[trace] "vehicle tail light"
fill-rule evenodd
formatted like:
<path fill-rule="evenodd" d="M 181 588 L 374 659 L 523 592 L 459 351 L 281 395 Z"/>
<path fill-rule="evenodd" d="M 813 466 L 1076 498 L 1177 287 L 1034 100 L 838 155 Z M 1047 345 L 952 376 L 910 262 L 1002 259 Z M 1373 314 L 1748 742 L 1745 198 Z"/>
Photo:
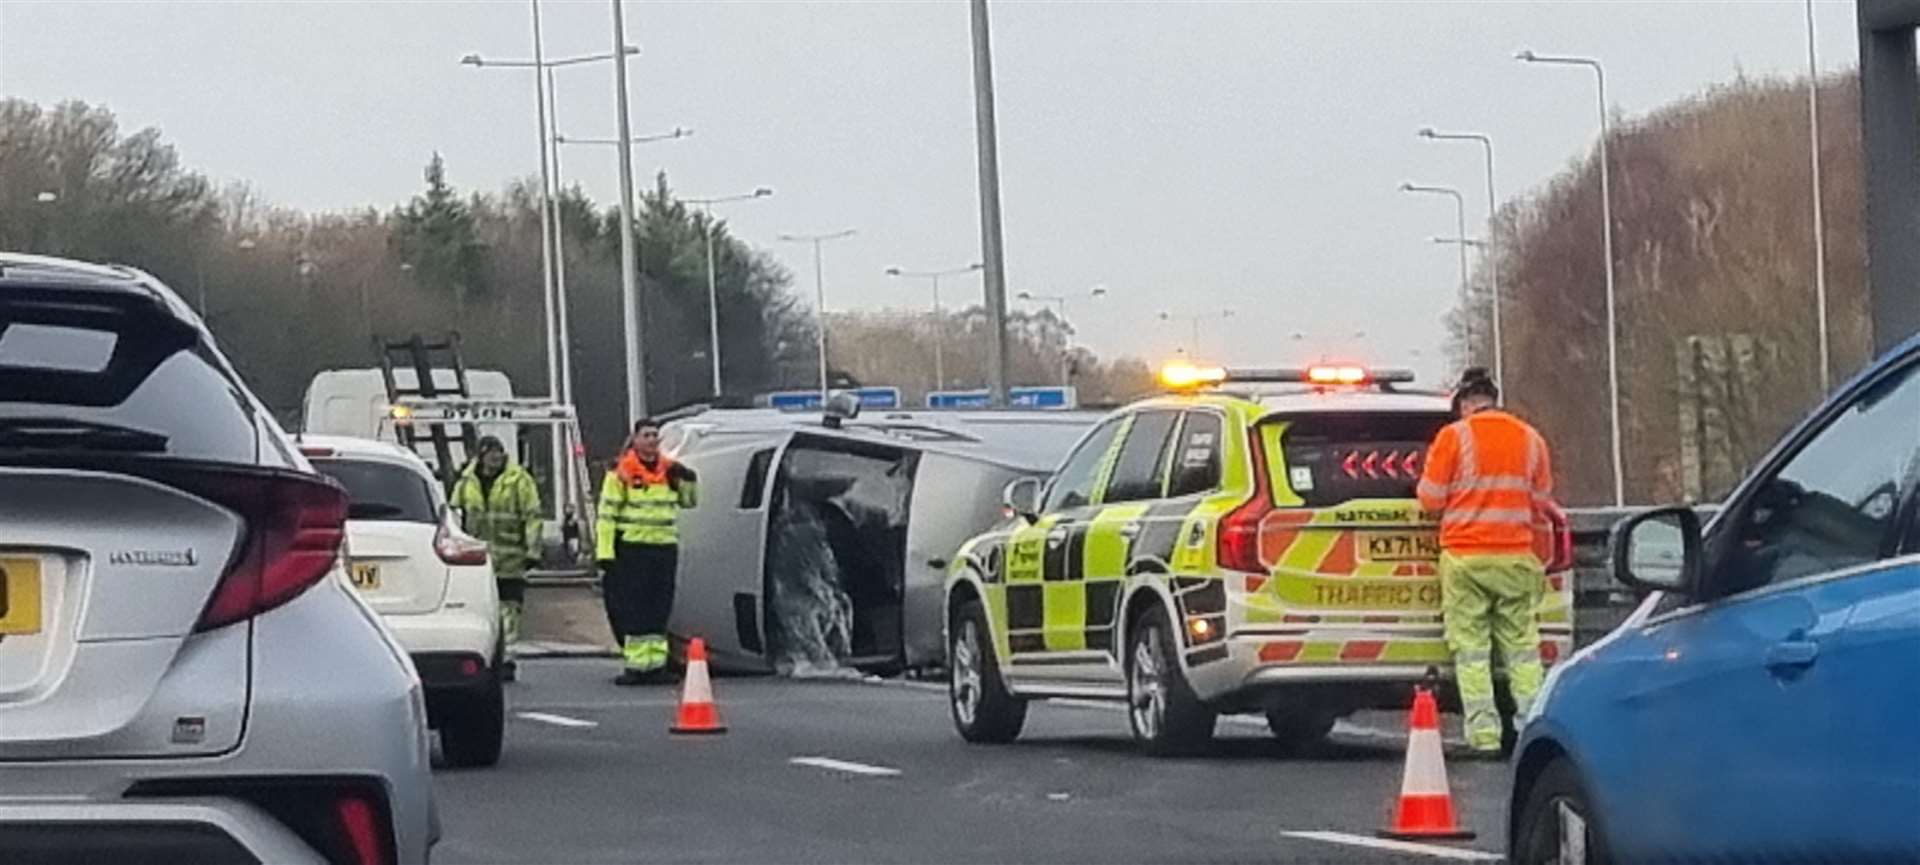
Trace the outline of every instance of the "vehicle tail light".
<path fill-rule="evenodd" d="M 1262 432 L 1256 428 L 1249 436 L 1249 446 L 1252 457 L 1254 489 L 1249 499 L 1222 517 L 1219 521 L 1216 560 L 1220 567 L 1251 573 L 1266 573 L 1268 569 L 1260 558 L 1260 527 L 1266 516 L 1274 509 L 1268 479 L 1269 470 L 1260 438 Z"/>
<path fill-rule="evenodd" d="M 383 865 L 390 860 L 385 854 L 387 833 L 378 806 L 363 796 L 349 792 L 335 802 L 335 817 L 345 849 L 354 865 Z"/>
<path fill-rule="evenodd" d="M 182 486 L 239 513 L 247 524 L 246 535 L 240 551 L 217 584 L 194 630 L 207 631 L 250 618 L 286 603 L 320 581 L 334 566 L 344 539 L 349 497 L 335 482 L 317 476 L 277 470 L 212 471 L 174 480 Z"/>
<path fill-rule="evenodd" d="M 447 521 L 443 521 L 436 532 L 433 543 L 436 554 L 447 565 L 485 565 L 488 561 L 488 548 L 485 543 L 461 532 Z"/>
<path fill-rule="evenodd" d="M 1575 564 L 1575 543 L 1569 520 L 1559 508 L 1553 508 L 1549 513 L 1549 530 L 1551 534 L 1551 553 L 1545 569 L 1549 573 L 1558 573 L 1571 570 Z"/>

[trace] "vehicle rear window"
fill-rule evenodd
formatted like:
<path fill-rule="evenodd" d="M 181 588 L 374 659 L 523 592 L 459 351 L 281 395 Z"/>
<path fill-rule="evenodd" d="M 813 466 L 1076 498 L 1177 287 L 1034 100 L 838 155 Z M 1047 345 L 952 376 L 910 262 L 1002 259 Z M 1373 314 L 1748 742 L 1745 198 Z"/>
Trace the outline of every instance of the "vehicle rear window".
<path fill-rule="evenodd" d="M 1281 442 L 1285 465 L 1276 466 L 1285 482 L 1309 507 L 1327 507 L 1358 499 L 1388 499 L 1413 498 L 1431 441 L 1451 418 L 1443 413 L 1400 414 L 1358 413 L 1282 417 L 1269 422 L 1287 423 Z M 1269 461 L 1281 458 L 1268 453 Z"/>
<path fill-rule="evenodd" d="M 416 472 L 401 466 L 375 461 L 330 458 L 313 460 L 313 465 L 317 470 L 339 482 L 349 494 L 349 519 L 425 523 L 430 524 L 438 521 L 437 509 L 427 479 Z"/>
<path fill-rule="evenodd" d="M 93 304 L 84 293 L 71 298 L 24 293 L 0 298 L 0 451 L 30 449 L 133 452 L 241 463 L 257 462 L 258 430 L 244 392 L 194 330 L 148 301 L 108 300 Z"/>

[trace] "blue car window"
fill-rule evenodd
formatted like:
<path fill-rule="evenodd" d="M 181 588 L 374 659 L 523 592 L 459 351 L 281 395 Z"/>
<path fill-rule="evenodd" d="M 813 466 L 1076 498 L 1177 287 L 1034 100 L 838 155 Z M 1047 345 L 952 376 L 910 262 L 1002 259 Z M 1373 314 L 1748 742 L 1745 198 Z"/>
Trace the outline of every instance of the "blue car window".
<path fill-rule="evenodd" d="M 1733 567 L 1722 570 L 1723 592 L 1731 593 L 1868 563 L 1892 553 L 1896 515 L 1911 485 L 1910 472 L 1920 440 L 1920 366 L 1910 366 L 1886 378 L 1858 398 L 1804 446 L 1774 476 L 1757 487 L 1747 503 Z"/>

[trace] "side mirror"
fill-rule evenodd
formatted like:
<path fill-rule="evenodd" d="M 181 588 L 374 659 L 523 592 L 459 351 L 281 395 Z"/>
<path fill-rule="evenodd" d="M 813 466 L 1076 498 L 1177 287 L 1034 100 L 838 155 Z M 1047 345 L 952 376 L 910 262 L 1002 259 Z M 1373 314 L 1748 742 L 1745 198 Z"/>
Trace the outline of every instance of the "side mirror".
<path fill-rule="evenodd" d="M 1695 593 L 1699 584 L 1702 554 L 1701 526 L 1698 516 L 1690 507 L 1668 507 L 1639 514 L 1617 525 L 1610 540 L 1610 555 L 1614 576 L 1620 583 L 1640 588 L 1690 595 Z"/>
<path fill-rule="evenodd" d="M 1030 521 L 1037 519 L 1042 486 L 1042 482 L 1038 477 L 1026 476 L 1009 481 L 1003 489 L 1003 504 L 1008 516 L 1017 516 Z"/>

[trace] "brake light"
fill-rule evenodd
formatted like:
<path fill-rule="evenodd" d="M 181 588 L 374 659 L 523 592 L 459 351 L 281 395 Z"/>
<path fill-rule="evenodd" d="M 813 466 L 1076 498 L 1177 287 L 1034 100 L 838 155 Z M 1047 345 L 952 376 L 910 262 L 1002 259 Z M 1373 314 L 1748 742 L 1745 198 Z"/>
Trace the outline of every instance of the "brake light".
<path fill-rule="evenodd" d="M 485 565 L 488 561 L 488 548 L 486 544 L 458 530 L 447 521 L 442 521 L 436 533 L 433 543 L 436 554 L 447 565 Z"/>
<path fill-rule="evenodd" d="M 336 455 L 336 450 L 330 447 L 310 445 L 302 445 L 299 449 L 300 453 L 304 456 L 311 459 L 316 458 L 329 458 Z"/>
<path fill-rule="evenodd" d="M 1268 571 L 1260 556 L 1260 527 L 1268 513 L 1274 511 L 1260 432 L 1257 428 L 1248 435 L 1253 467 L 1254 491 L 1248 500 L 1219 519 L 1216 558 L 1218 566 L 1238 571 L 1263 574 Z"/>
<path fill-rule="evenodd" d="M 245 543 L 216 586 L 194 630 L 211 630 L 259 615 L 289 601 L 320 581 L 333 568 L 343 541 L 349 498 L 335 482 L 310 475 L 277 471 L 215 472 L 182 485 L 239 513 L 247 524 Z"/>

